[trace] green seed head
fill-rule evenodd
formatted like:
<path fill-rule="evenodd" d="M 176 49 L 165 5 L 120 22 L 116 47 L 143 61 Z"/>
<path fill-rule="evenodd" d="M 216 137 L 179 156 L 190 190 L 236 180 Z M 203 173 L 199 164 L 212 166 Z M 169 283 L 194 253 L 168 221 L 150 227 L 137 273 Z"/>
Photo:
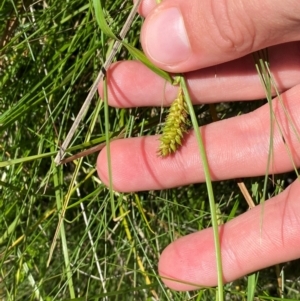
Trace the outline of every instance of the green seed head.
<path fill-rule="evenodd" d="M 158 154 L 163 157 L 165 157 L 171 154 L 176 152 L 176 151 L 182 144 L 183 134 L 186 133 L 190 123 L 188 119 L 188 110 L 183 94 L 182 89 L 180 88 L 178 96 L 174 101 L 171 106 L 164 126 L 162 135 L 159 140 L 160 140 L 160 145 L 158 150 Z"/>

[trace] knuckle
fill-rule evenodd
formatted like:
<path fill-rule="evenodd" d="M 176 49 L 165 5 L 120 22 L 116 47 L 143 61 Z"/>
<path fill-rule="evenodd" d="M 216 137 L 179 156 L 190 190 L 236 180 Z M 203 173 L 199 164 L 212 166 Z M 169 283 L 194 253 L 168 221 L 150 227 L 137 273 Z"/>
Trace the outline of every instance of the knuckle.
<path fill-rule="evenodd" d="M 211 1 L 211 19 L 212 28 L 209 29 L 212 33 L 211 36 L 216 46 L 226 53 L 236 53 L 240 56 L 253 52 L 254 46 L 254 41 L 256 34 L 256 30 L 254 22 L 251 18 L 248 17 L 246 7 L 233 7 L 233 4 L 229 5 L 227 0 L 223 0 L 219 1 Z M 239 1 L 236 3 L 240 3 Z"/>

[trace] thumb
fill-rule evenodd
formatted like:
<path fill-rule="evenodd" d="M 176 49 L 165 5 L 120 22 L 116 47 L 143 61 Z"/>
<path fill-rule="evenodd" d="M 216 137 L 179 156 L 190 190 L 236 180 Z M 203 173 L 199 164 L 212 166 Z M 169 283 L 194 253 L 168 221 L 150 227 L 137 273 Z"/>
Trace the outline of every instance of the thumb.
<path fill-rule="evenodd" d="M 298 0 L 275 1 L 271 0 L 236 0 L 232 1 L 196 0 L 165 0 L 148 14 L 142 29 L 141 40 L 143 48 L 147 56 L 158 66 L 168 71 L 175 72 L 185 72 L 218 64 L 238 58 L 257 50 L 270 46 L 300 39 L 300 6 Z"/>

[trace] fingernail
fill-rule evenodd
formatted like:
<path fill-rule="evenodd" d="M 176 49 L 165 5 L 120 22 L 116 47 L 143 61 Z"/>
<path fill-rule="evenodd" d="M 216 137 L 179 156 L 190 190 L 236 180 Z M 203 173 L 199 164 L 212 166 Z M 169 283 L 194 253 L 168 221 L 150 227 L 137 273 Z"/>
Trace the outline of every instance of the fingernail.
<path fill-rule="evenodd" d="M 152 60 L 165 65 L 175 65 L 185 61 L 190 56 L 191 50 L 183 18 L 179 9 L 172 7 L 173 8 L 163 9 L 155 14 L 145 23 L 144 44 L 145 50 Z"/>

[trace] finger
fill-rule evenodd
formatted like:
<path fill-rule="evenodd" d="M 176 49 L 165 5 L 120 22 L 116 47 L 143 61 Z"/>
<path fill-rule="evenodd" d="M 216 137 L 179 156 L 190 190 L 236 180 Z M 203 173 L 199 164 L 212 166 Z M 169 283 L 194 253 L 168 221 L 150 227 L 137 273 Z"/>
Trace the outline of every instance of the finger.
<path fill-rule="evenodd" d="M 280 263 L 292 260 L 300 257 L 300 204 L 299 200 L 300 182 L 296 181 L 279 195 L 261 205 L 254 208 L 219 228 L 222 258 L 223 278 L 226 283 L 255 271 Z M 217 271 L 213 236 L 213 232 L 210 228 L 181 238 L 168 246 L 161 255 L 159 263 L 159 272 L 166 285 L 175 290 L 190 290 L 205 286 L 217 286 Z"/>
<path fill-rule="evenodd" d="M 234 101 L 260 99 L 265 97 L 265 93 L 262 87 L 255 65 L 252 55 L 249 55 L 233 61 L 191 72 L 185 74 L 188 85 L 191 98 L 195 104 L 204 103 L 209 103 L 225 101 Z M 170 105 L 177 95 L 178 88 L 170 84 L 137 61 L 126 61 L 113 64 L 107 71 L 108 87 L 108 98 L 110 105 L 117 107 L 154 106 Z M 282 92 L 300 83 L 300 42 L 294 42 L 286 44 L 270 47 L 268 51 L 268 57 L 272 74 L 276 83 L 277 89 Z M 103 82 L 99 87 L 99 92 L 103 97 Z"/>
<path fill-rule="evenodd" d="M 159 145 L 158 136 L 142 137 L 114 141 L 110 144 L 113 185 L 115 190 L 127 192 L 143 190 L 162 189 L 195 183 L 204 181 L 204 176 L 199 151 L 193 131 L 183 140 L 183 146 L 177 151 L 175 155 L 162 158 L 157 155 L 157 150 Z M 216 180 L 263 175 L 266 171 L 270 149 L 270 127 L 269 106 L 268 104 L 251 113 L 210 124 L 201 128 L 201 132 L 205 145 L 212 179 Z M 284 110 L 278 99 L 273 100 L 272 105 L 276 119 L 273 123 L 274 131 L 272 138 L 272 157 L 269 173 L 278 173 L 292 170 L 296 166 L 300 166 L 300 141 L 299 137 L 300 121 L 298 117 L 300 113 L 299 101 L 300 85 L 282 94 L 281 99 L 284 105 Z M 104 183 L 108 184 L 108 173 L 106 149 L 103 149 L 98 158 L 97 167 L 99 176 Z M 278 121 L 280 129 L 276 126 Z"/>
<path fill-rule="evenodd" d="M 145 53 L 156 65 L 168 71 L 175 72 L 186 72 L 236 59 L 263 48 L 300 39 L 299 25 L 300 21 L 300 7 L 297 0 L 277 1 L 275 5 L 272 0 L 239 1 L 189 0 L 165 0 L 149 13 L 142 28 L 141 37 L 142 45 Z"/>
<path fill-rule="evenodd" d="M 152 10 L 158 5 L 158 1 L 154 0 L 142 0 L 140 4 L 138 10 L 138 12 L 141 16 L 146 17 L 150 12 Z M 133 0 L 134 4 L 135 3 L 139 0 Z"/>

